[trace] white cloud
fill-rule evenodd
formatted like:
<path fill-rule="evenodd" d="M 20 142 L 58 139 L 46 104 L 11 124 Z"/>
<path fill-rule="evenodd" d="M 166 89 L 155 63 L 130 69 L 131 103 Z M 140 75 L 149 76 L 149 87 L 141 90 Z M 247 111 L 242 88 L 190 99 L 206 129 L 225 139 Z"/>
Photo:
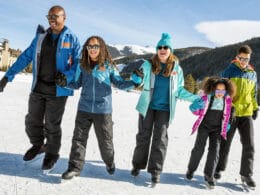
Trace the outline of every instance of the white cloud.
<path fill-rule="evenodd" d="M 260 21 L 238 20 L 231 20 L 227 21 L 207 21 L 199 23 L 195 26 L 195 29 L 199 32 L 205 34 L 207 39 L 212 42 L 218 46 L 221 46 L 234 43 L 241 42 L 254 37 L 259 37 L 260 35 Z"/>

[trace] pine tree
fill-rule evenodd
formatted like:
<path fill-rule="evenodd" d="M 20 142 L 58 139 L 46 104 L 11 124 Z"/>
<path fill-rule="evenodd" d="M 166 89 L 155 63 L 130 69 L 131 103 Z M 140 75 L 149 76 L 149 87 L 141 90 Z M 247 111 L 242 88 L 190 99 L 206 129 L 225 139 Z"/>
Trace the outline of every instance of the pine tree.
<path fill-rule="evenodd" d="M 198 87 L 196 82 L 192 75 L 193 74 L 190 74 L 186 75 L 184 83 L 185 90 L 186 89 L 190 92 L 195 94 L 198 90 Z"/>

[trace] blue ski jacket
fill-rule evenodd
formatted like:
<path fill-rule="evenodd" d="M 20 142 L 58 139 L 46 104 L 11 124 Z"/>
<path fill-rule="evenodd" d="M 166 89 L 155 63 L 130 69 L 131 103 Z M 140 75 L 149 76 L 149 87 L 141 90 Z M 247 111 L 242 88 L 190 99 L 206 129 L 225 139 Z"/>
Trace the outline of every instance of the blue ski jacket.
<path fill-rule="evenodd" d="M 92 71 L 88 72 L 80 66 L 77 73 L 77 77 L 76 81 L 69 83 L 68 87 L 75 89 L 82 87 L 80 98 L 78 105 L 78 110 L 91 113 L 103 114 L 107 114 L 112 113 L 112 84 L 117 88 L 126 90 L 133 89 L 135 86 L 133 80 L 125 81 L 119 74 L 119 73 L 115 67 L 105 63 L 104 68 L 106 70 L 100 70 L 97 64 Z"/>
<path fill-rule="evenodd" d="M 66 75 L 68 82 L 75 80 L 75 75 L 78 65 L 79 67 L 80 48 L 80 44 L 78 38 L 74 35 L 70 29 L 65 26 L 60 34 L 57 47 L 56 56 L 56 66 L 57 72 L 60 72 Z M 28 48 L 19 56 L 17 60 L 8 70 L 5 75 L 10 83 L 13 80 L 16 74 L 20 72 L 25 68 L 32 62 L 32 66 L 33 80 L 31 90 L 33 91 L 36 85 L 37 81 L 38 71 L 39 73 L 40 60 L 41 46 L 44 39 L 47 34 L 47 31 L 43 31 L 39 32 L 38 29 L 35 37 Z M 56 96 L 69 96 L 73 95 L 73 90 L 68 88 L 61 87 L 56 84 Z"/>

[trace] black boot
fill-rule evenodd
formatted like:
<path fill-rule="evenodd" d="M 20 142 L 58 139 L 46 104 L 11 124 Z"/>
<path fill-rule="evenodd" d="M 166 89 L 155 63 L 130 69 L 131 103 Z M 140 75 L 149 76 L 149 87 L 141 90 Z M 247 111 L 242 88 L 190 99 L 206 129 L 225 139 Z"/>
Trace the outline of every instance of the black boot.
<path fill-rule="evenodd" d="M 30 149 L 29 148 L 23 157 L 24 162 L 25 161 L 29 161 L 34 159 L 37 155 L 42 153 L 45 152 L 45 148 L 44 145 L 33 145 Z"/>
<path fill-rule="evenodd" d="M 216 171 L 214 174 L 214 178 L 216 179 L 220 179 L 221 177 L 221 172 L 220 171 Z"/>
<path fill-rule="evenodd" d="M 131 170 L 131 175 L 136 177 L 137 176 L 139 175 L 140 171 L 140 169 L 134 168 Z"/>
<path fill-rule="evenodd" d="M 54 166 L 57 161 L 59 157 L 59 155 L 57 154 L 46 153 L 44 159 L 43 158 L 42 170 L 47 170 L 49 171 L 54 168 Z"/>
<path fill-rule="evenodd" d="M 159 183 L 160 181 L 160 173 L 158 172 L 152 172 L 151 175 L 151 181 L 154 183 Z"/>
<path fill-rule="evenodd" d="M 115 171 L 115 165 L 113 162 L 112 165 L 106 165 L 106 168 L 107 172 L 111 175 L 113 175 Z"/>
<path fill-rule="evenodd" d="M 245 182 L 247 186 L 251 188 L 255 188 L 256 187 L 256 183 L 255 182 L 252 178 L 251 176 L 246 176 L 248 177 L 244 176 L 241 176 L 241 179 L 244 184 Z"/>
<path fill-rule="evenodd" d="M 73 178 L 74 177 L 79 176 L 80 175 L 80 171 L 72 170 L 69 169 L 62 174 L 62 179 L 68 180 Z"/>
<path fill-rule="evenodd" d="M 192 172 L 188 169 L 186 173 L 186 177 L 189 181 L 190 180 L 193 178 L 194 173 Z"/>
<path fill-rule="evenodd" d="M 204 176 L 205 182 L 205 183 L 209 189 L 213 189 L 215 187 L 216 183 L 213 177 L 212 178 L 206 175 Z"/>

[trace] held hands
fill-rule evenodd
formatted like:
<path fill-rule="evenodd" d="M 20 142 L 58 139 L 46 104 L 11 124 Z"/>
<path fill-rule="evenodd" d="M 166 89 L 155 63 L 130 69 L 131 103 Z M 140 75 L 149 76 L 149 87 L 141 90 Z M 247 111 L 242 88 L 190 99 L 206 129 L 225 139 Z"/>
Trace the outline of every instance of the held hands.
<path fill-rule="evenodd" d="M 191 112 L 195 112 L 195 111 L 203 109 L 205 106 L 205 102 L 200 98 L 196 98 L 198 99 L 195 99 L 191 105 L 190 104 L 189 108 Z"/>
<path fill-rule="evenodd" d="M 256 119 L 258 116 L 258 109 L 253 111 L 252 119 L 255 120 L 256 120 Z"/>
<path fill-rule="evenodd" d="M 62 87 L 68 86 L 67 85 L 67 80 L 66 75 L 60 72 L 59 71 L 56 75 L 55 82 L 56 84 Z"/>
<path fill-rule="evenodd" d="M 137 85 L 141 84 L 143 80 L 143 78 L 144 76 L 142 71 L 138 69 L 135 69 L 131 75 L 130 79 Z"/>
<path fill-rule="evenodd" d="M 8 81 L 8 78 L 4 76 L 0 81 L 0 92 L 4 92 L 3 91 Z"/>

